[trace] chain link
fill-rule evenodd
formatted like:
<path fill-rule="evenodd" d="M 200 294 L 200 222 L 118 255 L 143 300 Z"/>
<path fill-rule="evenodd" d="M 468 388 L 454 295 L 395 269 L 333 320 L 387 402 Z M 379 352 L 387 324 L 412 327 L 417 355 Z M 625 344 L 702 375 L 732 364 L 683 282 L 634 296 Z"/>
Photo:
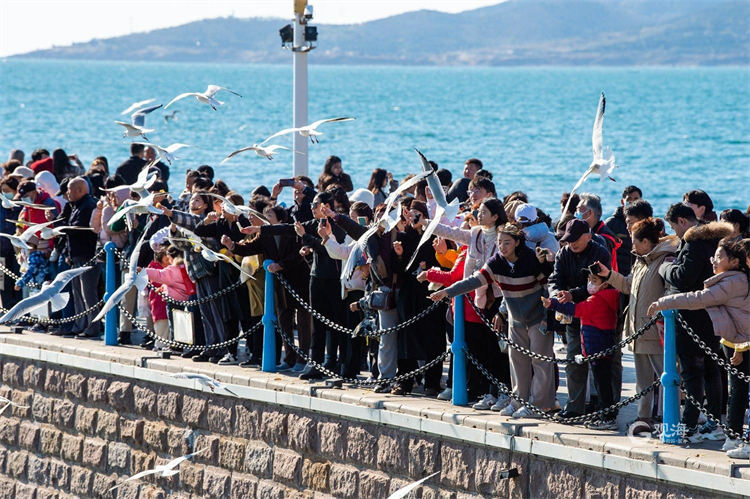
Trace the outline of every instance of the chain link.
<path fill-rule="evenodd" d="M 654 316 L 636 332 L 610 347 L 600 352 L 594 354 L 583 356 L 576 356 L 575 360 L 567 359 L 559 359 L 553 356 L 548 356 L 537 353 L 513 341 L 506 335 L 495 329 L 490 321 L 485 316 L 482 310 L 474 304 L 472 300 L 467 300 L 486 327 L 495 333 L 497 337 L 518 351 L 534 359 L 561 364 L 565 364 L 575 362 L 579 364 L 593 361 L 611 355 L 644 334 L 651 327 L 656 323 L 660 316 L 660 313 Z"/>
<path fill-rule="evenodd" d="M 686 322 L 679 312 L 676 312 L 676 318 L 683 328 L 696 344 L 720 366 L 722 367 L 732 375 L 746 382 L 750 382 L 750 376 L 741 372 L 723 359 L 702 340 Z"/>
<path fill-rule="evenodd" d="M 71 266 L 70 269 L 74 269 L 91 265 L 96 262 L 97 259 L 105 250 L 102 248 L 89 260 L 83 264 L 75 266 Z M 4 273 L 15 281 L 19 280 L 21 276 L 14 273 L 9 269 L 2 264 L 0 264 L 0 272 Z M 26 284 L 26 286 L 35 289 L 40 289 L 42 285 L 30 282 Z"/>
<path fill-rule="evenodd" d="M 23 319 L 31 322 L 48 325 L 59 325 L 73 322 L 89 314 L 101 306 L 105 300 L 101 300 L 91 307 L 73 316 L 61 319 L 48 319 L 32 317 L 33 316 L 24 317 Z M 10 310 L 0 307 L 0 312 L 6 313 Z"/>
<path fill-rule="evenodd" d="M 312 360 L 308 355 L 301 351 L 280 327 L 276 322 L 274 325 L 277 332 L 284 342 L 292 348 L 296 354 L 306 361 L 311 366 L 327 376 L 333 378 L 340 379 L 344 382 L 357 386 L 361 386 L 370 387 L 376 385 L 385 385 L 408 380 L 422 374 L 437 364 L 444 361 L 452 353 L 448 350 L 437 357 L 414 371 L 390 378 L 385 378 L 369 381 L 352 378 L 342 377 L 317 362 Z"/>
<path fill-rule="evenodd" d="M 192 350 L 196 350 L 202 352 L 223 348 L 239 342 L 239 340 L 248 336 L 260 328 L 263 322 L 258 322 L 247 331 L 243 332 L 235 338 L 211 345 L 194 345 L 163 338 L 159 336 L 153 331 L 144 326 L 138 325 L 137 318 L 128 311 L 118 302 L 118 307 L 120 310 L 134 326 L 138 330 L 139 330 L 155 341 L 158 341 L 172 347 Z"/>
<path fill-rule="evenodd" d="M 704 412 L 708 420 L 712 422 L 723 429 L 724 433 L 733 439 L 740 440 L 744 443 L 750 443 L 750 435 L 743 436 L 734 431 L 727 425 L 718 420 L 709 413 L 708 412 Z M 693 396 L 689 394 L 683 382 L 680 387 L 686 399 L 696 407 L 700 409 L 704 405 L 698 402 Z"/>
<path fill-rule="evenodd" d="M 507 385 L 497 380 L 467 349 L 463 349 L 466 356 L 479 371 L 502 392 L 541 418 L 551 422 L 566 424 L 578 424 L 601 419 L 602 416 L 617 410 L 638 400 L 653 390 L 662 383 L 657 379 L 650 385 L 640 392 L 630 397 L 611 406 L 591 413 L 573 417 L 563 418 L 548 413 L 536 407 L 529 402 L 515 394 Z"/>
<path fill-rule="evenodd" d="M 279 281 L 289 293 L 305 310 L 313 315 L 317 319 L 332 329 L 350 335 L 354 335 L 354 330 L 338 324 L 313 309 L 311 305 L 301 297 L 286 279 L 280 273 L 275 274 Z M 391 327 L 368 333 L 357 335 L 363 337 L 379 338 L 384 335 L 401 330 L 417 322 L 432 312 L 439 306 L 440 302 L 435 302 L 416 315 L 401 323 Z"/>

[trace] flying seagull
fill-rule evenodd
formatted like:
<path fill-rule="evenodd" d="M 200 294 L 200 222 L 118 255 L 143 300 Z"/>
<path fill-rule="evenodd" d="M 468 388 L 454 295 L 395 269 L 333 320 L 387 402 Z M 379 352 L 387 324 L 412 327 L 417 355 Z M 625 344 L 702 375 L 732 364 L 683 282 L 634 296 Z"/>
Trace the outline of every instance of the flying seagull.
<path fill-rule="evenodd" d="M 459 207 L 459 203 L 458 199 L 454 199 L 450 204 L 448 204 L 443 190 L 436 173 L 425 156 L 420 151 L 415 148 L 415 150 L 419 156 L 421 161 L 423 172 L 428 172 L 429 174 L 426 178 L 427 182 L 436 204 L 436 210 L 434 216 L 425 229 L 417 246 L 406 268 L 411 266 L 418 253 L 419 249 L 431 236 L 434 232 L 437 226 L 444 218 L 449 221 L 454 219 L 458 213 Z"/>
<path fill-rule="evenodd" d="M 28 202 L 9 199 L 3 196 L 0 196 L 0 202 L 4 208 L 10 210 L 21 207 L 22 208 L 26 207 L 34 209 L 38 209 L 48 211 L 58 209 L 54 206 L 51 206 L 29 203 Z"/>
<path fill-rule="evenodd" d="M 0 233 L 1 238 L 2 237 L 8 238 L 14 247 L 29 250 L 32 248 L 28 244 L 29 240 L 38 232 L 52 224 L 61 220 L 54 220 L 39 224 L 27 224 L 21 221 L 15 221 L 7 220 L 15 223 L 18 225 L 30 225 L 18 236 Z"/>
<path fill-rule="evenodd" d="M 132 104 L 120 114 L 124 115 L 129 114 L 134 111 L 134 110 L 139 109 L 155 101 L 157 99 L 149 99 L 137 102 L 136 102 Z"/>
<path fill-rule="evenodd" d="M 131 255 L 128 265 L 128 271 L 121 285 L 108 298 L 104 305 L 99 311 L 92 321 L 94 323 L 104 318 L 108 312 L 112 309 L 123 299 L 125 295 L 133 286 L 137 287 L 138 291 L 142 291 L 147 286 L 148 282 L 145 268 L 138 272 L 137 271 L 139 255 L 147 233 L 153 221 L 154 220 L 150 220 L 145 226 L 142 234 L 137 243 Z"/>
<path fill-rule="evenodd" d="M 173 377 L 183 379 L 188 379 L 197 381 L 198 383 L 214 392 L 218 389 L 225 391 L 238 398 L 237 394 L 230 390 L 227 385 L 212 378 L 204 374 L 182 372 L 180 373 L 169 374 Z"/>
<path fill-rule="evenodd" d="M 179 457 L 163 465 L 159 465 L 152 469 L 142 471 L 124 480 L 115 486 L 110 488 L 109 491 L 115 490 L 127 482 L 135 480 L 151 475 L 157 475 L 161 477 L 170 477 L 178 474 L 180 469 L 177 469 L 182 462 L 189 460 L 193 457 L 208 450 L 208 446 L 202 449 L 185 456 Z"/>
<path fill-rule="evenodd" d="M 318 131 L 317 128 L 322 125 L 329 122 L 340 122 L 353 120 L 356 118 L 350 117 L 338 117 L 327 119 L 319 120 L 303 127 L 295 128 L 290 128 L 282 130 L 268 137 L 261 145 L 262 145 L 274 138 L 285 134 L 298 132 L 303 136 L 310 138 L 311 142 L 315 143 L 319 141 L 317 137 L 323 135 L 323 132 Z"/>
<path fill-rule="evenodd" d="M 241 281 L 245 282 L 248 278 L 255 279 L 252 275 L 248 273 L 230 257 L 222 253 L 216 252 L 209 248 L 198 239 L 193 237 L 183 238 L 170 237 L 171 241 L 183 241 L 188 242 L 194 246 L 201 254 L 204 259 L 210 262 L 214 262 L 223 261 L 231 265 L 240 271 L 241 275 Z"/>
<path fill-rule="evenodd" d="M 22 226 L 28 227 L 20 237 L 21 237 L 29 231 L 33 234 L 39 231 L 41 239 L 49 240 L 59 236 L 67 235 L 65 231 L 73 231 L 77 230 L 88 231 L 94 231 L 94 229 L 90 227 L 68 226 L 49 227 L 49 225 L 60 221 L 60 219 L 49 222 L 40 224 L 32 224 L 28 222 L 19 220 L 6 220 L 9 222 Z"/>
<path fill-rule="evenodd" d="M 417 487 L 430 478 L 440 473 L 441 472 L 436 472 L 432 474 L 417 481 L 411 483 L 399 489 L 388 497 L 388 499 L 400 499 L 407 496 L 411 491 Z"/>
<path fill-rule="evenodd" d="M 164 196 L 168 193 L 160 192 L 153 192 L 137 201 L 131 200 L 130 199 L 125 201 L 120 209 L 111 217 L 109 222 L 110 228 L 118 221 L 130 213 L 137 214 L 151 214 L 160 215 L 164 213 L 164 210 L 154 205 L 156 196 Z M 129 219 L 126 219 L 126 223 L 130 225 Z"/>
<path fill-rule="evenodd" d="M 165 148 L 152 143 L 146 142 L 133 142 L 145 146 L 152 147 L 158 154 L 159 158 L 167 161 L 170 165 L 175 158 L 174 153 L 178 150 L 184 147 L 190 147 L 190 145 L 179 143 L 174 143 Z"/>
<path fill-rule="evenodd" d="M 276 144 L 265 146 L 258 144 L 254 144 L 253 146 L 245 147 L 232 152 L 227 157 L 222 160 L 220 164 L 224 164 L 231 158 L 243 152 L 250 151 L 254 151 L 257 156 L 267 158 L 268 160 L 272 160 L 275 153 L 279 150 L 289 150 L 289 148 Z"/>
<path fill-rule="evenodd" d="M 162 108 L 161 104 L 157 106 L 153 106 L 136 110 L 131 116 L 131 124 L 120 121 L 115 121 L 115 123 L 124 127 L 123 137 L 136 137 L 141 136 L 145 139 L 148 140 L 145 134 L 155 131 L 154 129 L 145 129 L 145 121 L 146 115 L 157 109 Z"/>
<path fill-rule="evenodd" d="M 238 96 L 243 97 L 238 93 L 223 86 L 213 85 L 208 85 L 207 89 L 203 93 L 195 92 L 189 92 L 178 95 L 167 104 L 164 108 L 165 110 L 177 101 L 178 101 L 184 98 L 192 96 L 196 98 L 199 102 L 209 104 L 216 111 L 218 106 L 224 104 L 213 97 L 219 92 L 223 90 Z"/>
<path fill-rule="evenodd" d="M 267 218 L 259 212 L 249 207 L 241 205 L 236 205 L 234 204 L 226 198 L 218 194 L 209 192 L 205 192 L 204 194 L 222 200 L 222 209 L 231 215 L 238 216 L 243 214 L 247 216 L 249 215 L 253 215 L 259 218 L 266 225 L 270 224 Z"/>
<path fill-rule="evenodd" d="M 602 181 L 606 179 L 614 181 L 616 180 L 610 176 L 616 167 L 614 155 L 609 148 L 603 149 L 603 144 L 602 131 L 606 102 L 605 94 L 602 92 L 599 101 L 592 134 L 592 140 L 593 160 L 589 167 L 577 182 L 570 192 L 570 196 L 563 212 L 567 212 L 572 195 L 586 180 L 591 174 L 599 174 Z"/>
<path fill-rule="evenodd" d="M 107 192 L 116 192 L 121 190 L 128 189 L 137 194 L 142 198 L 146 197 L 150 194 L 148 190 L 158 178 L 158 174 L 154 171 L 150 172 L 150 168 L 154 166 L 158 161 L 158 159 L 154 159 L 153 161 L 145 165 L 139 173 L 136 180 L 133 184 L 117 186 L 117 187 L 109 189 L 102 189 Z"/>
<path fill-rule="evenodd" d="M 165 123 L 167 123 L 171 120 L 177 121 L 177 119 L 176 115 L 181 111 L 177 110 L 176 110 L 171 113 L 167 114 L 166 113 L 163 117 Z"/>
<path fill-rule="evenodd" d="M 68 270 L 59 273 L 51 283 L 44 283 L 38 293 L 20 301 L 5 314 L 0 319 L 0 324 L 4 324 L 15 320 L 41 306 L 45 306 L 49 302 L 53 312 L 63 309 L 68 303 L 69 293 L 61 293 L 62 289 L 73 279 L 92 268 L 88 266 Z"/>

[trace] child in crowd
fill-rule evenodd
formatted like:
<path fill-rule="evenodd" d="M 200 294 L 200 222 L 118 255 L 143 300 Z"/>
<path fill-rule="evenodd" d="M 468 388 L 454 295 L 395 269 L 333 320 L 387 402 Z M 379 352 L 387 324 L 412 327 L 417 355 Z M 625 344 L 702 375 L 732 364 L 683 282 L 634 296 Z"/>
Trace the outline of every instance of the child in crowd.
<path fill-rule="evenodd" d="M 595 354 L 608 349 L 616 343 L 616 331 L 619 303 L 619 292 L 609 286 L 605 279 L 597 274 L 599 265 L 595 264 L 588 268 L 589 273 L 587 289 L 590 296 L 584 301 L 579 303 L 561 303 L 555 298 L 540 297 L 545 308 L 550 308 L 563 314 L 581 319 L 581 342 L 583 355 L 587 356 Z M 616 403 L 611 382 L 611 356 L 606 356 L 591 362 L 594 382 L 599 398 L 599 410 L 604 409 Z M 601 420 L 588 423 L 587 427 L 600 430 L 618 430 L 614 411 L 607 411 L 602 415 Z"/>

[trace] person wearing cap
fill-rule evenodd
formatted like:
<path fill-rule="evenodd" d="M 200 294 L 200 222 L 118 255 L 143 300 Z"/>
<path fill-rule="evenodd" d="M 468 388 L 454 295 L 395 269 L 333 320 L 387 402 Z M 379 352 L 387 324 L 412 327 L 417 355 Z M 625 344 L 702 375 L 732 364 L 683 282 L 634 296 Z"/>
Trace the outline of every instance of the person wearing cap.
<path fill-rule="evenodd" d="M 44 223 L 50 220 L 57 218 L 59 211 L 57 204 L 46 192 L 38 189 L 36 183 L 32 180 L 25 180 L 19 183 L 15 199 L 29 203 L 51 207 L 51 210 L 45 210 L 40 208 L 24 207 L 19 216 L 20 219 L 33 224 Z"/>
<path fill-rule="evenodd" d="M 532 250 L 538 247 L 549 250 L 552 254 L 556 254 L 559 249 L 559 244 L 550 229 L 544 222 L 539 219 L 537 208 L 532 205 L 525 203 L 521 203 L 515 210 L 514 217 L 517 223 L 521 225 L 526 239 L 526 243 Z"/>
<path fill-rule="evenodd" d="M 550 297 L 554 297 L 561 303 L 578 303 L 588 299 L 586 268 L 598 261 L 609 267 L 611 260 L 611 253 L 604 247 L 593 240 L 589 224 L 582 220 L 573 219 L 566 224 L 564 233 L 560 241 L 566 245 L 556 254 L 553 271 L 549 278 L 548 288 Z M 582 354 L 580 338 L 580 321 L 576 318 L 566 327 L 567 349 L 566 379 L 569 399 L 564 410 L 560 413 L 561 417 L 570 417 L 584 414 L 585 409 L 588 369 L 587 364 L 576 364 L 575 357 Z"/>
<path fill-rule="evenodd" d="M 18 181 L 29 179 L 34 179 L 34 171 L 27 167 L 23 166 L 19 166 L 6 176 L 10 177 L 14 177 L 20 180 Z"/>
<path fill-rule="evenodd" d="M 601 220 L 602 210 L 600 197 L 592 194 L 584 193 L 580 195 L 580 200 L 576 210 L 575 217 L 585 221 L 590 227 L 596 241 L 608 248 L 610 252 L 613 266 L 613 270 L 618 270 L 616 254 L 622 243 L 608 227 Z"/>

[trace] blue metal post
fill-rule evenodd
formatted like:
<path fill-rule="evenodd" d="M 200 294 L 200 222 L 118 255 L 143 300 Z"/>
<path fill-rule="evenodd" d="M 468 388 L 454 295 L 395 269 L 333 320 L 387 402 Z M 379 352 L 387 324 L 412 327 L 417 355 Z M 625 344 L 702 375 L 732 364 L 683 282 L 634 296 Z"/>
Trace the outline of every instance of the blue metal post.
<path fill-rule="evenodd" d="M 451 348 L 453 354 L 452 405 L 463 406 L 468 405 L 467 372 L 467 360 L 464 351 L 466 347 L 465 336 L 465 310 L 464 295 L 459 295 L 454 298 L 454 336 Z"/>
<path fill-rule="evenodd" d="M 268 270 L 269 266 L 274 263 L 272 260 L 265 260 L 263 264 L 265 271 L 265 289 L 264 312 L 262 320 L 264 327 L 262 367 L 262 372 L 276 372 L 276 338 L 275 325 L 276 321 L 275 308 L 274 281 L 274 274 Z"/>
<path fill-rule="evenodd" d="M 105 269 L 106 279 L 106 288 L 104 298 L 105 303 L 116 290 L 116 277 L 115 252 L 116 246 L 111 240 L 105 244 L 104 248 L 106 253 L 106 265 Z M 105 344 L 113 346 L 118 345 L 117 316 L 117 309 L 113 308 L 105 315 Z"/>
<path fill-rule="evenodd" d="M 664 443 L 681 444 L 681 435 L 679 431 L 679 377 L 676 366 L 676 333 L 675 310 L 665 310 L 661 312 L 665 323 L 664 346 L 664 371 L 660 378 L 663 389 L 663 425 L 661 439 Z"/>

